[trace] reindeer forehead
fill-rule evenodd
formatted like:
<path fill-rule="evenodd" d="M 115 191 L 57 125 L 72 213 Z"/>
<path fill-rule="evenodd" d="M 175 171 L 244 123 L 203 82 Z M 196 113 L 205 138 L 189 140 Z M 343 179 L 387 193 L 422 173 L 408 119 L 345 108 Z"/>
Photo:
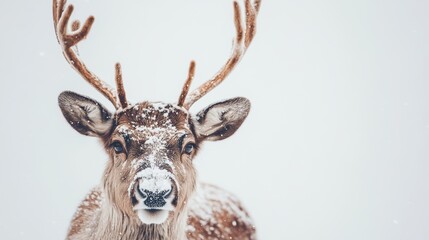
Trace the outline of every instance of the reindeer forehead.
<path fill-rule="evenodd" d="M 151 137 L 155 136 L 160 137 L 169 137 L 180 134 L 186 133 L 186 130 L 190 128 L 189 123 L 189 113 L 184 109 L 175 105 L 158 102 L 153 103 L 147 102 L 142 102 L 134 105 L 126 109 L 121 112 L 117 113 L 118 131 L 119 133 L 128 135 L 135 140 L 146 140 Z"/>

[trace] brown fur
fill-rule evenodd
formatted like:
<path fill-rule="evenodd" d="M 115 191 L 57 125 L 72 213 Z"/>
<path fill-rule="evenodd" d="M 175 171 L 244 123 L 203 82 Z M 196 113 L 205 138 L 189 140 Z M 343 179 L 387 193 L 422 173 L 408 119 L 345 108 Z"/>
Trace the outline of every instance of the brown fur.
<path fill-rule="evenodd" d="M 112 130 L 102 136 L 105 148 L 111 159 L 107 164 L 100 186 L 91 191 L 79 207 L 72 221 L 67 238 L 73 240 L 125 239 L 130 240 L 138 239 L 163 240 L 224 239 L 255 239 L 255 229 L 247 212 L 243 209 L 241 204 L 232 194 L 211 185 L 198 183 L 192 160 L 196 153 L 196 149 L 191 155 L 181 153 L 178 144 L 178 135 L 187 134 L 183 141 L 194 142 L 197 146 L 203 140 L 198 138 L 187 110 L 170 104 L 143 102 L 116 113 L 114 119 Z M 148 225 L 141 222 L 133 208 L 132 199 L 134 193 L 130 189 L 137 173 L 144 169 L 148 156 L 153 156 L 156 165 L 174 175 L 175 210 L 170 212 L 167 220 L 161 224 L 152 224 Z M 111 145 L 114 141 L 120 141 L 127 149 L 126 153 L 116 154 Z M 153 137 L 157 141 L 162 141 L 161 145 L 146 145 Z M 164 159 L 171 159 L 171 163 L 166 163 Z"/>
<path fill-rule="evenodd" d="M 242 207 L 241 203 L 235 199 L 233 195 L 221 189 L 211 185 L 205 184 L 201 184 L 201 190 L 204 191 L 207 189 L 215 189 L 227 196 L 230 199 L 221 199 L 220 197 L 212 196 L 208 198 L 204 198 L 205 202 L 189 206 L 186 232 L 187 240 L 220 240 L 224 239 L 247 240 L 256 239 L 255 227 L 252 223 L 248 214 Z M 82 202 L 74 216 L 70 227 L 67 239 L 78 239 L 79 233 L 84 232 L 86 226 L 91 225 L 90 221 L 96 218 L 100 215 L 101 207 L 100 203 L 104 201 L 102 191 L 98 188 L 94 188 Z M 197 212 L 205 209 L 214 209 L 212 218 L 208 219 L 202 219 Z M 135 239 L 145 239 L 146 234 L 142 231 L 141 226 L 136 229 L 127 228 L 130 232 L 141 233 Z M 231 212 L 228 208 L 232 207 L 227 204 L 233 204 L 239 212 Z M 160 238 L 163 239 L 177 239 L 170 235 L 171 238 Z M 107 235 L 111 240 L 113 235 Z M 245 216 L 246 218 L 238 217 Z"/>

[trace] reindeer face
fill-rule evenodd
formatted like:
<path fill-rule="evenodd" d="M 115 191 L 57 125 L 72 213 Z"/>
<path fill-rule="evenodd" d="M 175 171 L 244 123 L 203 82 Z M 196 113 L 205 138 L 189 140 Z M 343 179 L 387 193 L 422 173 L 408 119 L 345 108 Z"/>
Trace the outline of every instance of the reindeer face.
<path fill-rule="evenodd" d="M 195 188 L 196 180 L 196 174 L 192 161 L 200 144 L 205 140 L 214 141 L 224 139 L 232 135 L 239 127 L 246 117 L 250 109 L 250 102 L 244 98 L 235 98 L 211 105 L 192 117 L 185 108 L 170 104 L 143 102 L 118 111 L 113 116 L 105 108 L 95 101 L 72 92 L 63 92 L 59 97 L 59 104 L 64 115 L 73 128 L 82 134 L 100 137 L 103 141 L 111 159 L 107 165 L 103 180 L 103 187 L 107 200 L 131 218 L 137 218 L 144 224 L 160 224 L 165 222 L 168 218 L 180 213 L 183 209 Z"/>
<path fill-rule="evenodd" d="M 118 202 L 125 197 L 128 203 L 123 206 L 126 210 L 132 209 L 143 223 L 150 224 L 158 224 L 164 222 L 168 217 L 170 212 L 183 208 L 186 197 L 191 195 L 195 186 L 195 171 L 191 161 L 196 151 L 196 139 L 191 129 L 192 122 L 186 110 L 169 104 L 144 102 L 133 106 L 117 114 L 117 124 L 106 146 L 113 160 L 112 166 L 106 174 L 107 179 L 120 186 L 114 197 L 113 202 Z"/>

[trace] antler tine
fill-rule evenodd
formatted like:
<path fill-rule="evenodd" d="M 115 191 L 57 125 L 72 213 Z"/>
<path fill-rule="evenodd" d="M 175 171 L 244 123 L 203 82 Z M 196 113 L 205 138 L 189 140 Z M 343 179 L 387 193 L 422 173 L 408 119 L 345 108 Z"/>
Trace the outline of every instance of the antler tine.
<path fill-rule="evenodd" d="M 221 69 L 217 73 L 213 78 L 207 81 L 199 87 L 191 92 L 187 98 L 183 106 L 188 109 L 197 101 L 202 97 L 221 83 L 230 73 L 241 59 L 245 53 L 248 47 L 252 41 L 256 32 L 256 19 L 260 6 L 260 0 L 255 0 L 252 4 L 249 0 L 245 0 L 245 8 L 246 18 L 245 23 L 246 25 L 244 35 L 243 32 L 243 28 L 241 16 L 241 10 L 239 5 L 237 1 L 234 1 L 233 5 L 234 7 L 234 20 L 236 31 L 236 36 L 233 45 L 233 51 L 231 55 L 227 61 Z M 183 88 L 182 94 L 185 92 Z M 185 89 L 186 83 L 184 87 Z"/>
<path fill-rule="evenodd" d="M 84 63 L 82 62 L 73 48 L 75 46 L 81 41 L 87 37 L 91 29 L 94 20 L 93 16 L 88 17 L 82 27 L 78 21 L 74 21 L 72 24 L 72 33 L 68 33 L 67 27 L 74 8 L 70 3 L 66 8 L 67 0 L 53 0 L 53 14 L 55 30 L 59 44 L 60 42 L 64 56 L 69 63 L 83 78 L 107 98 L 115 107 L 117 109 L 124 106 L 122 103 L 126 103 L 125 92 L 121 93 L 120 103 L 118 103 L 118 93 L 88 69 Z M 120 71 L 120 65 L 119 67 L 119 73 Z"/>
<path fill-rule="evenodd" d="M 116 72 L 115 76 L 116 81 L 117 91 L 118 98 L 123 109 L 127 107 L 128 105 L 127 98 L 126 100 L 126 95 L 122 79 L 122 74 L 121 67 L 120 63 L 116 63 L 115 68 Z"/>
<path fill-rule="evenodd" d="M 195 61 L 191 61 L 188 73 L 188 77 L 182 89 L 182 91 L 178 101 L 178 106 L 183 106 L 186 96 L 187 95 L 191 84 L 194 77 L 195 67 Z"/>
<path fill-rule="evenodd" d="M 57 26 L 60 18 L 61 18 L 62 13 L 64 10 L 64 6 L 66 2 L 66 0 L 53 0 L 53 14 L 54 28 L 55 32 L 58 42 L 60 41 L 59 38 L 57 30 Z"/>

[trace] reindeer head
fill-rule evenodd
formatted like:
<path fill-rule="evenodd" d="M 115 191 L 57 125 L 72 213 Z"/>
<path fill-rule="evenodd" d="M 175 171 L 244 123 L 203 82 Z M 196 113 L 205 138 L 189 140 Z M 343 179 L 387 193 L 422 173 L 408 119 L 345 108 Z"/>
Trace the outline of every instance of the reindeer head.
<path fill-rule="evenodd" d="M 64 115 L 73 128 L 83 134 L 101 138 L 107 152 L 110 156 L 105 172 L 103 182 L 108 199 L 124 212 L 131 216 L 137 215 L 143 223 L 147 224 L 164 222 L 170 213 L 182 208 L 195 188 L 196 175 L 192 160 L 202 142 L 206 140 L 213 141 L 227 138 L 237 130 L 246 117 L 250 109 L 250 102 L 244 98 L 236 98 L 214 104 L 206 108 L 193 117 L 185 108 L 173 104 L 142 102 L 118 111 L 113 115 L 100 104 L 95 101 L 72 92 L 63 92 L 59 97 L 59 104 Z"/>
<path fill-rule="evenodd" d="M 215 77 L 205 83 L 188 95 L 188 91 L 194 75 L 195 63 L 191 62 L 188 76 L 177 103 L 169 104 L 158 102 L 145 102 L 131 104 L 126 100 L 120 65 L 116 63 L 116 76 L 117 90 L 115 91 L 86 68 L 72 47 L 86 37 L 95 19 L 91 16 L 81 28 L 78 22 L 72 23 L 72 33 L 68 33 L 67 28 L 73 9 L 73 5 L 68 5 L 64 12 L 66 0 L 54 0 L 54 20 L 57 37 L 67 61 L 91 84 L 111 101 L 117 112 L 111 113 L 97 101 L 69 91 L 61 93 L 59 97 L 59 105 L 63 114 L 71 126 L 81 134 L 100 137 L 110 158 L 102 181 L 105 198 L 131 219 L 138 219 L 144 224 L 160 224 L 165 222 L 168 218 L 178 214 L 183 210 L 196 185 L 196 173 L 192 161 L 202 142 L 221 140 L 231 136 L 240 126 L 247 116 L 250 109 L 250 103 L 247 99 L 239 97 L 212 104 L 193 116 L 189 111 L 192 104 L 222 82 L 242 57 L 254 36 L 256 17 L 259 6 L 259 0 L 252 5 L 249 0 L 245 0 L 246 12 L 246 31 L 243 33 L 239 3 L 234 2 L 236 34 L 233 54 Z"/>

